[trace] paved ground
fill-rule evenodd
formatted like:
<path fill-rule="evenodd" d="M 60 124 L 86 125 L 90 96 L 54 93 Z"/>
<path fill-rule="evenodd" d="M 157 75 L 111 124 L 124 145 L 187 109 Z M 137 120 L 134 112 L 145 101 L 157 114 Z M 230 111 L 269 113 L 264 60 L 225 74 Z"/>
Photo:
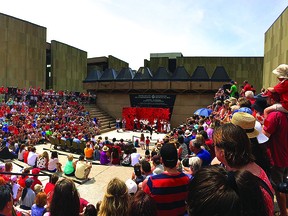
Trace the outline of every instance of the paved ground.
<path fill-rule="evenodd" d="M 95 204 L 100 200 L 102 200 L 104 194 L 108 183 L 112 178 L 117 177 L 122 180 L 125 181 L 131 177 L 133 171 L 133 167 L 113 166 L 115 165 L 109 166 L 105 166 L 97 164 L 93 164 L 91 172 L 89 176 L 92 179 L 88 181 L 83 184 L 76 184 L 81 197 L 82 197 L 89 201 L 90 203 Z M 103 138 L 108 135 L 109 139 L 115 138 L 118 140 L 122 139 L 127 140 L 132 139 L 136 137 L 140 137 L 141 132 L 134 132 L 130 131 L 122 132 L 118 133 L 117 131 L 110 131 L 112 132 L 105 133 L 101 135 Z M 41 153 L 46 150 L 48 151 L 53 150 L 49 144 L 36 145 L 37 153 Z M 68 152 L 59 151 L 59 160 L 64 166 L 67 160 Z M 152 134 L 152 143 L 155 143 L 157 139 L 162 139 L 164 136 L 164 134 Z M 48 177 L 38 177 L 43 183 L 44 186 L 49 180 Z M 13 172 L 21 172 L 22 168 L 18 166 L 14 165 Z M 144 156 L 144 150 L 138 149 L 139 153 Z M 144 133 L 145 137 L 149 135 L 148 133 Z M 79 155 L 74 154 L 75 157 L 78 157 Z M 48 152 L 48 153 L 50 157 L 50 152 Z"/>

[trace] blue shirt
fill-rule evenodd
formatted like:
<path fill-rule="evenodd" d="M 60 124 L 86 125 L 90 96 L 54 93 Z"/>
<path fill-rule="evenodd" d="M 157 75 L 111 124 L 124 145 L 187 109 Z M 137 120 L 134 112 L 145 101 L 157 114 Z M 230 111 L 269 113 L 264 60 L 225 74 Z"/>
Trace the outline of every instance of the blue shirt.
<path fill-rule="evenodd" d="M 201 149 L 200 152 L 197 153 L 197 155 L 202 161 L 202 166 L 207 166 L 211 163 L 212 159 L 210 154 L 207 150 Z"/>

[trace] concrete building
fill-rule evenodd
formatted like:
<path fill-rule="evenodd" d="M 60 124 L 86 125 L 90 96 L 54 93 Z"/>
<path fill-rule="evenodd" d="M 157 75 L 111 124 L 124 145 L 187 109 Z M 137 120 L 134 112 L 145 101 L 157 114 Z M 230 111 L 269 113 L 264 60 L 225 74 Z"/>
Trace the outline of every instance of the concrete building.
<path fill-rule="evenodd" d="M 264 75 L 263 80 L 263 86 L 266 88 L 270 86 L 274 86 L 278 81 L 276 77 L 271 71 L 276 68 L 279 64 L 288 64 L 288 6 L 286 8 L 279 16 L 275 21 L 265 33 L 264 59 L 264 63 L 263 72 Z"/>

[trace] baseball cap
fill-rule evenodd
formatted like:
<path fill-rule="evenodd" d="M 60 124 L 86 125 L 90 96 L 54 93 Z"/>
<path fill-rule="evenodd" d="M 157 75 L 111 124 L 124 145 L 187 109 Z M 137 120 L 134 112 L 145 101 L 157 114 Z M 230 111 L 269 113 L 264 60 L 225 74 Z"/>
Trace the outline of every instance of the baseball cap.
<path fill-rule="evenodd" d="M 128 179 L 125 183 L 128 189 L 128 193 L 131 194 L 135 194 L 137 192 L 138 188 L 137 184 L 132 179 Z"/>

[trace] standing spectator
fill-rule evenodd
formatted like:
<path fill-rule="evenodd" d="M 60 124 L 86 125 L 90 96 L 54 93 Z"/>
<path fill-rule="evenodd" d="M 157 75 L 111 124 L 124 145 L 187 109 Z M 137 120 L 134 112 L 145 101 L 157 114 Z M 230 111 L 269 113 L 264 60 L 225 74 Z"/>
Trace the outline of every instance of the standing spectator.
<path fill-rule="evenodd" d="M 219 166 L 210 166 L 199 170 L 189 184 L 189 190 L 187 202 L 189 215 L 226 215 L 241 216 L 245 215 L 254 216 L 269 216 L 267 206 L 264 205 L 264 198 L 260 187 L 264 184 L 262 180 L 247 171 L 228 172 L 223 168 Z"/>
<path fill-rule="evenodd" d="M 242 170 L 246 170 L 250 172 L 264 181 L 272 194 L 273 190 L 269 180 L 266 174 L 263 169 L 254 162 L 254 156 L 252 155 L 251 144 L 245 130 L 238 126 L 231 123 L 228 123 L 216 128 L 213 135 L 213 141 L 215 146 L 215 150 L 216 156 L 219 161 L 223 163 L 228 171 Z M 269 192 L 266 189 L 262 188 L 262 192 L 264 196 L 265 204 L 267 206 L 270 216 L 273 215 L 274 204 Z"/>
<path fill-rule="evenodd" d="M 184 215 L 186 211 L 186 206 L 185 201 L 187 197 L 187 186 L 189 181 L 189 177 L 183 173 L 178 172 L 176 167 L 178 160 L 177 150 L 174 145 L 169 143 L 163 145 L 160 151 L 161 158 L 165 169 L 165 171 L 161 174 L 149 177 L 146 185 L 143 184 L 143 191 L 150 196 L 156 201 L 157 207 L 157 215 L 171 215 L 169 216 L 178 215 Z"/>
<path fill-rule="evenodd" d="M 230 83 L 231 83 L 230 91 L 229 89 L 227 89 L 225 90 L 229 93 L 230 97 L 238 98 L 239 97 L 238 90 L 236 84 L 238 84 L 234 81 L 232 79 Z"/>
<path fill-rule="evenodd" d="M 287 194 L 278 191 L 277 186 L 281 183 L 287 178 L 288 168 L 288 135 L 287 131 L 288 127 L 288 122 L 287 115 L 280 111 L 274 111 L 269 113 L 268 113 L 267 117 L 264 123 L 263 132 L 269 139 L 269 148 L 271 152 L 271 155 L 274 165 L 271 170 L 271 178 L 272 184 L 275 190 L 275 193 L 281 216 L 287 216 Z M 270 106 L 280 101 L 279 95 L 275 93 L 270 93 L 267 101 Z"/>
<path fill-rule="evenodd" d="M 145 142 L 146 146 L 146 150 L 149 150 L 150 141 L 149 136 L 147 136 Z"/>

